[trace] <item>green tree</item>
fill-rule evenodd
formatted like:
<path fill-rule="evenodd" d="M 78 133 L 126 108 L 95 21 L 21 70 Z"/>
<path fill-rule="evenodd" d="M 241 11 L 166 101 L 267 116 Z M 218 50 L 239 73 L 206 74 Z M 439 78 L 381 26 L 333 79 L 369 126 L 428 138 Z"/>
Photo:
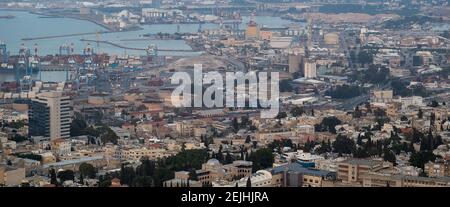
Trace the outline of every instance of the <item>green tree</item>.
<path fill-rule="evenodd" d="M 234 160 L 233 156 L 228 152 L 227 152 L 225 157 L 224 164 L 231 164 Z"/>
<path fill-rule="evenodd" d="M 192 180 L 197 181 L 198 179 L 198 177 L 195 169 L 191 169 L 189 173 L 189 179 Z"/>
<path fill-rule="evenodd" d="M 116 134 L 111 128 L 107 127 L 103 128 L 104 132 L 100 137 L 101 141 L 105 144 L 109 142 L 114 143 L 112 144 L 117 144 L 117 141 L 119 138 Z"/>
<path fill-rule="evenodd" d="M 84 184 L 84 178 L 82 173 L 80 173 L 79 182 L 79 184 Z"/>
<path fill-rule="evenodd" d="M 287 113 L 285 112 L 279 112 L 277 116 L 274 118 L 278 119 L 282 119 L 287 117 Z"/>
<path fill-rule="evenodd" d="M 92 164 L 87 163 L 84 163 L 80 164 L 79 168 L 80 174 L 86 177 L 91 178 L 95 178 L 96 170 Z"/>
<path fill-rule="evenodd" d="M 75 177 L 74 174 L 75 173 L 71 170 L 66 170 L 58 172 L 57 176 L 60 180 L 62 182 L 69 180 L 72 180 L 73 181 Z"/>
<path fill-rule="evenodd" d="M 245 138 L 245 143 L 250 143 L 251 142 L 251 138 L 250 135 L 247 135 L 246 140 Z"/>
<path fill-rule="evenodd" d="M 24 142 L 24 141 L 28 140 L 28 138 L 19 134 L 15 134 L 12 139 L 14 141 L 18 143 L 20 142 Z"/>
<path fill-rule="evenodd" d="M 246 187 L 251 187 L 251 180 L 250 176 L 249 176 L 246 183 Z"/>
<path fill-rule="evenodd" d="M 413 152 L 410 157 L 409 161 L 412 166 L 418 167 L 424 169 L 424 165 L 430 161 L 435 161 L 436 157 L 431 151 L 421 151 L 417 152 Z"/>
<path fill-rule="evenodd" d="M 70 135 L 73 136 L 79 136 L 84 135 L 83 131 L 87 128 L 87 125 L 85 121 L 79 113 L 75 113 L 75 116 L 71 123 L 70 128 Z"/>
<path fill-rule="evenodd" d="M 385 150 L 383 157 L 383 160 L 386 161 L 393 163 L 395 166 L 396 162 L 396 157 L 394 153 L 395 152 L 393 152 L 390 150 Z"/>
<path fill-rule="evenodd" d="M 329 117 L 326 117 L 322 120 L 320 124 L 316 125 L 315 126 L 315 130 L 320 132 L 327 131 L 332 133 L 336 133 L 336 131 L 335 127 L 340 124 L 341 124 L 341 121 L 337 118 L 333 116 Z"/>
<path fill-rule="evenodd" d="M 274 154 L 273 154 L 271 149 L 267 148 L 263 148 L 259 149 L 249 155 L 249 160 L 253 162 L 253 172 L 255 172 L 259 170 L 264 169 L 271 167 L 272 167 L 274 160 Z"/>
<path fill-rule="evenodd" d="M 290 110 L 290 112 L 292 115 L 292 116 L 296 117 L 300 116 L 304 113 L 305 113 L 304 109 L 302 107 L 296 106 Z"/>
<path fill-rule="evenodd" d="M 50 183 L 54 185 L 58 185 L 57 177 L 55 169 L 51 168 L 53 169 L 50 169 L 49 174 L 50 179 Z"/>
<path fill-rule="evenodd" d="M 236 117 L 234 117 L 232 121 L 232 127 L 234 132 L 237 132 L 239 129 L 239 125 L 238 121 Z"/>
<path fill-rule="evenodd" d="M 152 187 L 153 185 L 153 179 L 149 176 L 138 176 L 134 178 L 131 185 L 133 187 Z"/>
<path fill-rule="evenodd" d="M 335 141 L 333 143 L 333 152 L 341 154 L 351 154 L 355 149 L 355 144 L 353 140 L 343 135 L 339 134 L 338 134 Z"/>
<path fill-rule="evenodd" d="M 358 53 L 358 62 L 362 64 L 368 64 L 373 62 L 373 55 L 370 53 L 366 51 L 362 51 Z"/>

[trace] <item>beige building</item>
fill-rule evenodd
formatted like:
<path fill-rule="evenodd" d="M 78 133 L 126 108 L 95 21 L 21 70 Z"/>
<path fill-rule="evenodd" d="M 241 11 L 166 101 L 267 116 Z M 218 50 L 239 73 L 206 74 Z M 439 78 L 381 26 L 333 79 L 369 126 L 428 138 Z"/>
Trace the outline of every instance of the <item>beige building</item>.
<path fill-rule="evenodd" d="M 69 154 L 71 151 L 71 144 L 70 140 L 58 139 L 54 139 L 56 140 L 52 140 L 51 145 L 52 153 L 53 151 L 56 155 L 61 156 Z"/>
<path fill-rule="evenodd" d="M 0 185 L 9 186 L 19 186 L 24 178 L 25 178 L 25 168 L 16 168 L 4 165 L 0 165 Z"/>
<path fill-rule="evenodd" d="M 303 55 L 299 54 L 289 54 L 288 59 L 289 69 L 289 73 L 292 73 L 299 72 L 301 68 L 301 65 L 303 61 Z"/>
<path fill-rule="evenodd" d="M 382 103 L 388 103 L 393 101 L 393 90 L 375 90 L 371 92 L 371 102 Z"/>
<path fill-rule="evenodd" d="M 450 177 L 440 177 L 436 178 L 424 177 L 415 176 L 397 175 L 377 173 L 369 173 L 362 176 L 363 180 L 363 187 L 450 187 Z"/>
<path fill-rule="evenodd" d="M 347 182 L 350 183 L 355 182 L 362 183 L 363 181 L 362 175 L 366 174 L 365 173 L 377 171 L 383 168 L 383 161 L 374 160 L 368 159 L 364 159 L 350 158 L 338 164 L 338 167 L 337 178 L 343 182 Z"/>
<path fill-rule="evenodd" d="M 337 33 L 328 33 L 324 35 L 324 40 L 327 45 L 338 45 L 339 43 L 339 34 Z"/>
<path fill-rule="evenodd" d="M 291 163 L 272 168 L 270 171 L 272 175 L 272 185 L 275 187 L 323 187 L 323 181 L 336 180 L 336 173 L 334 172 L 323 170 L 308 168 L 304 167 L 301 163 L 296 162 Z"/>
<path fill-rule="evenodd" d="M 430 162 L 426 163 L 424 167 L 424 172 L 430 177 L 439 177 L 450 176 L 450 167 L 448 162 L 446 161 L 442 161 L 444 162 L 435 162 L 437 163 Z"/>
<path fill-rule="evenodd" d="M 269 143 L 275 140 L 279 139 L 292 137 L 294 132 L 287 128 L 272 128 L 270 129 L 261 129 L 257 132 L 255 136 L 258 140 L 259 141 L 265 143 Z"/>
<path fill-rule="evenodd" d="M 273 33 L 273 32 L 269 30 L 261 29 L 259 34 L 260 36 L 260 40 L 266 40 L 270 41 L 272 39 Z"/>
<path fill-rule="evenodd" d="M 245 31 L 245 35 L 246 39 L 258 39 L 259 37 L 259 29 L 257 23 L 255 21 L 251 20 L 247 25 L 247 27 Z"/>
<path fill-rule="evenodd" d="M 231 164 L 223 165 L 216 159 L 209 159 L 206 163 L 202 164 L 202 169 L 196 170 L 197 180 L 204 185 L 205 184 L 210 184 L 214 182 L 221 181 L 230 182 L 239 179 L 247 177 L 252 175 L 252 162 L 240 160 L 235 161 Z"/>

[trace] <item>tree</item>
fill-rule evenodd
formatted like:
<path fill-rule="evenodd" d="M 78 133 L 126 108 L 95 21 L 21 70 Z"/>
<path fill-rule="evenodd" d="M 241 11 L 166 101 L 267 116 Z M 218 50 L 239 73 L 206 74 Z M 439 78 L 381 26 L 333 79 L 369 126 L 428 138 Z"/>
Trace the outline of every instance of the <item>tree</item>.
<path fill-rule="evenodd" d="M 246 140 L 245 138 L 245 143 L 250 143 L 251 142 L 251 138 L 250 135 L 247 135 Z"/>
<path fill-rule="evenodd" d="M 227 164 L 231 164 L 234 160 L 233 156 L 228 152 L 226 154 L 224 163 Z"/>
<path fill-rule="evenodd" d="M 320 124 L 316 125 L 315 126 L 315 130 L 320 132 L 327 131 L 332 133 L 336 133 L 336 131 L 335 127 L 340 124 L 341 124 L 341 121 L 337 118 L 334 116 L 330 116 L 332 117 L 326 117 L 322 120 Z"/>
<path fill-rule="evenodd" d="M 366 51 L 362 51 L 358 53 L 358 62 L 362 64 L 368 64 L 373 62 L 373 55 L 370 53 Z"/>
<path fill-rule="evenodd" d="M 138 176 L 134 178 L 132 182 L 131 186 L 136 187 L 152 187 L 153 183 L 153 179 L 149 176 Z"/>
<path fill-rule="evenodd" d="M 240 127 L 242 128 L 246 128 L 250 123 L 251 125 L 251 122 L 248 117 L 249 116 L 242 116 L 241 119 Z"/>
<path fill-rule="evenodd" d="M 362 77 L 362 78 L 361 82 L 365 83 L 380 84 L 386 83 L 389 79 L 389 74 L 390 72 L 388 68 L 384 66 L 370 64 L 368 70 L 366 71 L 361 72 L 362 74 L 358 77 Z"/>
<path fill-rule="evenodd" d="M 26 125 L 25 120 L 21 120 L 15 121 L 13 120 L 12 122 L 5 124 L 5 126 L 16 129 L 20 129 L 24 127 Z"/>
<path fill-rule="evenodd" d="M 420 109 L 419 108 L 418 117 L 420 119 L 424 118 L 423 117 L 423 111 Z"/>
<path fill-rule="evenodd" d="M 413 152 L 410 157 L 409 161 L 412 166 L 418 167 L 424 169 L 424 165 L 430 161 L 434 161 L 436 158 L 436 156 L 430 151 L 420 151 L 418 152 Z"/>
<path fill-rule="evenodd" d="M 434 112 L 431 112 L 430 115 L 430 125 L 433 126 L 435 125 L 436 116 Z"/>
<path fill-rule="evenodd" d="M 110 142 L 114 144 L 117 144 L 117 141 L 119 138 L 116 134 L 112 129 L 108 127 L 104 127 L 103 131 L 104 130 L 105 131 L 101 136 L 100 138 L 104 144 Z"/>
<path fill-rule="evenodd" d="M 408 118 L 404 115 L 402 115 L 400 119 L 402 121 L 408 121 Z"/>
<path fill-rule="evenodd" d="M 311 152 L 311 150 L 315 147 L 317 143 L 313 141 L 311 141 L 308 139 L 304 145 L 303 150 L 306 152 Z"/>
<path fill-rule="evenodd" d="M 287 117 L 287 113 L 285 112 L 279 112 L 277 116 L 274 118 L 278 119 L 282 119 Z"/>
<path fill-rule="evenodd" d="M 121 167 L 121 171 L 120 176 L 121 184 L 125 184 L 130 186 L 131 185 L 133 181 L 136 176 L 136 174 L 133 168 L 128 166 L 122 165 Z"/>
<path fill-rule="evenodd" d="M 354 112 L 353 113 L 353 117 L 356 118 L 360 118 L 362 116 L 362 112 L 361 111 L 359 108 L 359 106 L 356 106 Z"/>
<path fill-rule="evenodd" d="M 376 117 L 385 117 L 386 115 L 386 111 L 380 108 L 376 108 L 373 113 Z"/>
<path fill-rule="evenodd" d="M 190 180 L 194 180 L 194 181 L 198 180 L 197 174 L 195 169 L 191 169 L 189 173 L 189 178 Z"/>
<path fill-rule="evenodd" d="M 30 184 L 27 182 L 22 182 L 20 185 L 20 187 L 30 187 Z"/>
<path fill-rule="evenodd" d="M 72 121 L 70 125 L 70 135 L 73 136 L 79 136 L 84 135 L 83 132 L 83 130 L 87 128 L 87 125 L 85 121 L 79 113 L 75 113 L 75 117 Z"/>
<path fill-rule="evenodd" d="M 219 150 L 217 154 L 216 155 L 216 159 L 220 161 L 221 162 L 225 161 L 224 160 L 224 158 L 222 150 L 223 148 L 221 144 L 219 147 Z"/>
<path fill-rule="evenodd" d="M 234 117 L 232 121 L 232 123 L 233 131 L 236 132 L 239 130 L 239 125 L 238 121 L 236 117 Z"/>
<path fill-rule="evenodd" d="M 433 100 L 430 105 L 431 107 L 435 107 L 434 108 L 439 106 L 439 103 L 435 100 Z"/>
<path fill-rule="evenodd" d="M 141 161 L 141 165 L 139 165 L 136 169 L 136 174 L 140 176 L 153 176 L 155 169 L 155 162 L 146 158 L 142 158 Z"/>
<path fill-rule="evenodd" d="M 21 153 L 19 154 L 15 154 L 17 157 L 29 159 L 38 161 L 42 161 L 42 156 L 38 154 L 26 153 Z"/>
<path fill-rule="evenodd" d="M 330 152 L 332 151 L 331 146 L 330 142 L 329 144 L 329 139 L 328 142 L 325 142 L 325 140 L 322 140 L 320 147 L 318 148 L 316 152 L 319 154 L 321 154 L 325 153 Z"/>
<path fill-rule="evenodd" d="M 359 86 L 355 85 L 339 85 L 335 87 L 330 89 L 325 92 L 325 95 L 329 96 L 334 99 L 348 99 L 356 97 L 362 94 L 363 91 Z"/>
<path fill-rule="evenodd" d="M 67 170 L 59 172 L 58 171 L 57 177 L 61 180 L 62 184 L 64 181 L 71 180 L 73 181 L 75 177 L 74 174 L 75 173 L 71 170 Z"/>
<path fill-rule="evenodd" d="M 49 174 L 50 179 L 50 183 L 54 185 L 58 185 L 57 177 L 55 169 L 52 168 L 52 170 L 51 168 L 49 172 L 50 176 Z"/>
<path fill-rule="evenodd" d="M 19 134 L 15 134 L 13 138 L 11 139 L 14 141 L 18 143 L 21 142 L 28 140 L 28 138 Z"/>
<path fill-rule="evenodd" d="M 385 150 L 383 158 L 384 161 L 387 161 L 393 163 L 395 166 L 396 162 L 396 157 L 394 153 L 390 150 Z"/>
<path fill-rule="evenodd" d="M 82 173 L 80 173 L 79 182 L 79 184 L 84 184 L 84 178 Z"/>
<path fill-rule="evenodd" d="M 95 178 L 96 170 L 92 164 L 86 163 L 82 163 L 79 167 L 80 174 L 86 177 L 91 178 Z"/>
<path fill-rule="evenodd" d="M 304 109 L 302 107 L 296 106 L 290 110 L 290 112 L 292 115 L 292 116 L 296 117 L 300 116 L 304 113 L 305 113 Z"/>
<path fill-rule="evenodd" d="M 358 134 L 357 140 L 356 144 L 360 146 L 362 146 L 363 145 L 362 138 L 361 134 Z"/>
<path fill-rule="evenodd" d="M 335 141 L 333 143 L 333 152 L 341 154 L 351 154 L 355 149 L 355 144 L 353 140 L 343 135 L 339 134 L 338 134 Z"/>
<path fill-rule="evenodd" d="M 251 180 L 250 176 L 249 176 L 246 183 L 246 187 L 251 187 Z"/>
<path fill-rule="evenodd" d="M 267 148 L 263 148 L 256 150 L 257 151 L 251 153 L 248 160 L 253 162 L 253 171 L 255 172 L 259 170 L 264 169 L 271 167 L 272 167 L 274 160 L 274 156 L 271 149 Z"/>
<path fill-rule="evenodd" d="M 282 139 L 280 140 L 275 140 L 272 142 L 268 144 L 268 149 L 269 147 L 272 151 L 276 150 L 281 153 L 282 149 L 282 148 L 286 147 L 293 148 L 294 146 L 291 139 Z"/>

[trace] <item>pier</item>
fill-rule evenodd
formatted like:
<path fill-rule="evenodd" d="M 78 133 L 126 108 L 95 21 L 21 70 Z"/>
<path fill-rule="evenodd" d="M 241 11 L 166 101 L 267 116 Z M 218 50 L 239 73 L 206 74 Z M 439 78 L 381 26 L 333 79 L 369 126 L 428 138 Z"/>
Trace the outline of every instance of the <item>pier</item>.
<path fill-rule="evenodd" d="M 29 41 L 34 40 L 49 39 L 65 37 L 77 36 L 88 35 L 92 35 L 99 34 L 110 33 L 107 31 L 102 31 L 100 32 L 96 32 L 78 33 L 73 34 L 57 35 L 46 36 L 36 37 L 26 38 L 22 38 L 23 41 Z"/>
<path fill-rule="evenodd" d="M 145 51 L 148 49 L 142 48 L 137 48 L 124 46 L 113 42 L 100 40 L 81 39 L 80 39 L 80 41 L 91 42 L 96 43 L 100 43 L 107 44 L 120 48 L 130 50 Z M 194 50 L 190 49 L 162 49 L 158 48 L 158 51 L 176 52 L 195 52 Z"/>

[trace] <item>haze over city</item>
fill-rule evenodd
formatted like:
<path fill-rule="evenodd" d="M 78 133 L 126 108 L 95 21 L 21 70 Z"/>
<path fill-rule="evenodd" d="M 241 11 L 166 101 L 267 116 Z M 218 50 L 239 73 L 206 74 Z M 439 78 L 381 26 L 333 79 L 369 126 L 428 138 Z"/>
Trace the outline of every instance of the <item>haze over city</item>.
<path fill-rule="evenodd" d="M 88 0 L 84 1 L 50 0 L 1 0 L 0 9 L 0 187 L 303 187 L 450 187 L 450 11 L 449 0 L 219 0 Z M 252 194 L 252 202 L 269 200 L 269 196 L 259 191 L 257 195 Z M 189 193 L 183 199 L 194 201 L 201 198 Z M 214 204 L 214 194 L 204 200 Z"/>

